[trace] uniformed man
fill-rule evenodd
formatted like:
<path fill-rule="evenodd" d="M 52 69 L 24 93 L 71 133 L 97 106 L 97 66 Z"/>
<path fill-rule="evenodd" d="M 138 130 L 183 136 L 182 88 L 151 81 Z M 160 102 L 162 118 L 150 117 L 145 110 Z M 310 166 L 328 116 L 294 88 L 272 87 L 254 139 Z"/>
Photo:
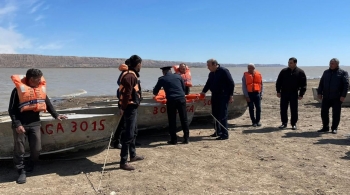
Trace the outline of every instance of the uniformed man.
<path fill-rule="evenodd" d="M 183 140 L 184 145 L 189 143 L 189 128 L 187 118 L 186 104 L 185 93 L 185 86 L 182 78 L 180 75 L 171 73 L 171 66 L 166 67 L 162 67 L 162 72 L 164 76 L 160 77 L 155 87 L 152 94 L 157 95 L 162 86 L 166 94 L 167 104 L 166 102 L 168 118 L 169 126 L 169 131 L 171 139 L 166 143 L 174 145 L 178 144 L 177 143 L 176 128 L 176 112 L 178 111 L 183 131 L 184 135 Z"/>

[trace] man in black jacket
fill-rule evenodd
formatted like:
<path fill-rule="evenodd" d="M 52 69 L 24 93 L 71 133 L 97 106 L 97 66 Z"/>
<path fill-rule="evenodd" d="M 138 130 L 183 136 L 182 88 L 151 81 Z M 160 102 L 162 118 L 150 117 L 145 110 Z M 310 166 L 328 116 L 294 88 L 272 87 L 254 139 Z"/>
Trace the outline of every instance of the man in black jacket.
<path fill-rule="evenodd" d="M 233 97 L 234 89 L 235 85 L 231 75 L 228 69 L 221 67 L 215 59 L 209 59 L 207 62 L 207 66 L 210 71 L 209 76 L 208 74 L 208 79 L 203 89 L 201 94 L 205 95 L 205 94 L 209 89 L 212 93 L 211 99 L 212 113 L 215 118 L 215 133 L 210 136 L 214 137 L 218 140 L 224 140 L 229 138 L 228 131 L 227 117 L 228 115 L 228 103 L 233 103 Z"/>
<path fill-rule="evenodd" d="M 157 83 L 153 90 L 153 95 L 157 95 L 160 89 L 163 88 L 165 92 L 167 101 L 166 105 L 167 107 L 167 111 L 169 126 L 169 131 L 171 139 L 166 143 L 173 145 L 177 145 L 176 126 L 176 114 L 178 111 L 180 119 L 184 135 L 182 144 L 189 144 L 189 127 L 187 117 L 186 105 L 185 92 L 185 85 L 183 80 L 181 76 L 177 74 L 172 74 L 170 69 L 173 67 L 169 66 L 165 67 L 159 68 L 162 69 L 163 76 L 159 78 Z"/>
<path fill-rule="evenodd" d="M 8 111 L 12 121 L 12 125 L 14 140 L 14 156 L 13 158 L 15 166 L 19 174 L 19 178 L 17 180 L 17 184 L 22 184 L 26 182 L 26 172 L 32 172 L 34 167 L 34 163 L 38 160 L 40 154 L 41 148 L 41 129 L 40 131 L 41 124 L 40 119 L 39 112 L 31 110 L 21 112 L 20 103 L 18 88 L 14 88 L 11 95 Z M 42 81 L 41 81 L 43 74 L 39 69 L 30 69 L 26 72 L 26 76 L 25 78 L 26 82 L 25 84 L 31 88 L 38 88 Z M 60 120 L 68 118 L 66 116 L 57 114 L 55 110 L 48 97 L 46 96 L 45 102 L 47 111 L 51 114 L 53 118 Z M 27 165 L 24 164 L 25 146 L 26 138 L 28 138 L 30 150 L 30 159 Z"/>
<path fill-rule="evenodd" d="M 291 117 L 291 125 L 293 130 L 297 129 L 296 125 L 298 120 L 298 100 L 301 100 L 306 91 L 307 83 L 306 76 L 303 70 L 297 67 L 297 59 L 293 57 L 288 60 L 288 68 L 282 69 L 277 78 L 276 85 L 277 97 L 280 98 L 280 113 L 282 125 L 278 128 L 283 129 L 287 127 L 288 120 L 288 116 L 287 112 L 289 103 L 290 103 Z"/>
<path fill-rule="evenodd" d="M 333 117 L 331 129 L 333 134 L 337 134 L 337 129 L 340 121 L 341 109 L 341 105 L 345 98 L 346 97 L 349 85 L 348 76 L 348 72 L 339 68 L 339 61 L 336 57 L 330 60 L 329 69 L 324 71 L 319 84 L 318 89 L 318 98 L 322 100 L 321 115 L 323 126 L 323 128 L 317 132 L 329 132 L 329 108 L 332 107 L 332 117 Z"/>

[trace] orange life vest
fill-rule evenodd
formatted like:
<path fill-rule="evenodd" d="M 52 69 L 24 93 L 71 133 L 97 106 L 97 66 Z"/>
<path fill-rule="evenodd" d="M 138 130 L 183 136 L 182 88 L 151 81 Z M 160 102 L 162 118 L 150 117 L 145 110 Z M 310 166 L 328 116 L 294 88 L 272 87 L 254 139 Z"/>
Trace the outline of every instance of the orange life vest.
<path fill-rule="evenodd" d="M 261 74 L 257 71 L 255 71 L 254 74 L 250 74 L 249 72 L 245 72 L 244 74 L 246 82 L 247 91 L 250 92 L 261 92 L 261 88 L 262 78 Z"/>
<path fill-rule="evenodd" d="M 123 79 L 126 74 L 132 74 L 137 78 L 138 82 L 133 88 L 132 94 L 127 97 L 129 101 L 128 100 L 128 104 L 139 104 L 141 100 L 141 95 L 140 86 L 139 88 L 140 83 L 138 78 L 135 72 L 131 70 L 128 70 L 128 69 L 127 65 L 123 64 L 119 66 L 119 70 L 124 71 L 125 71 L 122 75 L 121 74 L 120 81 Z M 121 101 L 125 98 L 123 96 L 124 88 L 124 87 L 121 83 L 119 86 L 119 102 L 121 105 Z"/>
<path fill-rule="evenodd" d="M 165 104 L 166 104 L 167 101 L 165 92 L 164 90 L 160 90 L 157 95 L 153 97 L 154 100 L 160 103 Z M 204 98 L 204 96 L 202 96 L 199 94 L 190 94 L 185 96 L 186 102 L 189 103 L 194 101 L 203 100 Z"/>
<path fill-rule="evenodd" d="M 44 78 L 45 77 L 41 77 L 41 81 L 38 87 L 37 88 L 33 88 L 27 85 L 26 79 L 25 75 L 12 75 L 11 78 L 15 85 L 18 93 L 19 101 L 20 105 L 19 106 L 20 112 L 27 111 L 41 112 L 42 111 L 46 112 L 46 102 L 45 104 L 46 96 L 46 82 Z"/>
<path fill-rule="evenodd" d="M 186 68 L 185 74 L 180 73 L 179 69 L 179 65 L 174 65 L 173 68 L 176 74 L 179 74 L 182 78 L 184 82 L 185 86 L 190 87 L 192 87 L 191 75 L 190 70 L 187 65 Z"/>

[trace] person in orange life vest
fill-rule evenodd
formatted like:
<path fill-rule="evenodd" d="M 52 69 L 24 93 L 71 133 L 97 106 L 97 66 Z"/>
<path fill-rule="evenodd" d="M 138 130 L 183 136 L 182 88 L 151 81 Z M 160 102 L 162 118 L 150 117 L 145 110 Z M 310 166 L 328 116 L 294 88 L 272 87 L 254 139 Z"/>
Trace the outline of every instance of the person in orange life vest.
<path fill-rule="evenodd" d="M 139 74 L 142 64 L 142 59 L 136 55 L 132 55 L 129 59 L 128 70 L 124 72 L 120 79 L 119 92 L 119 105 L 120 114 L 123 115 L 124 121 L 120 122 L 125 124 L 124 125 L 125 130 L 122 134 L 121 139 L 121 144 L 122 144 L 120 156 L 121 157 L 120 164 L 120 168 L 124 170 L 134 170 L 135 168 L 127 163 L 128 156 L 130 153 L 130 162 L 139 161 L 145 158 L 142 156 L 137 156 L 136 153 L 135 143 L 137 134 L 137 109 L 142 99 L 141 88 L 139 80 Z"/>
<path fill-rule="evenodd" d="M 248 67 L 248 71 L 244 73 L 242 80 L 242 89 L 245 97 L 248 104 L 250 117 L 252 122 L 253 127 L 260 126 L 261 126 L 260 120 L 261 112 L 261 101 L 263 94 L 263 85 L 262 78 L 261 74 L 257 71 L 255 69 L 255 65 L 251 63 L 249 63 L 247 69 Z M 254 105 L 256 109 L 256 116 L 254 116 Z"/>
<path fill-rule="evenodd" d="M 66 116 L 57 114 L 46 93 L 46 82 L 43 77 L 43 73 L 38 69 L 28 69 L 24 78 L 19 75 L 14 75 L 11 77 L 16 86 L 13 90 L 10 98 L 8 111 L 12 121 L 12 125 L 14 140 L 14 153 L 13 160 L 16 168 L 19 174 L 19 178 L 17 179 L 17 183 L 21 184 L 26 182 L 26 172 L 33 172 L 34 164 L 38 159 L 41 149 L 41 129 L 40 131 L 41 123 L 39 113 L 46 110 L 51 114 L 53 118 L 60 120 L 68 118 Z M 30 149 L 30 159 L 28 163 L 24 164 L 25 144 L 26 138 L 28 138 Z M 33 93 L 38 97 L 32 97 Z"/>
<path fill-rule="evenodd" d="M 179 70 L 179 74 L 183 79 L 185 83 L 185 95 L 188 95 L 190 92 L 190 87 L 192 86 L 191 81 L 190 75 L 186 75 L 186 68 L 188 68 L 186 64 L 184 63 L 182 63 L 179 65 L 178 72 Z M 189 81 L 186 80 L 189 79 Z M 188 77 L 190 78 L 187 78 Z"/>

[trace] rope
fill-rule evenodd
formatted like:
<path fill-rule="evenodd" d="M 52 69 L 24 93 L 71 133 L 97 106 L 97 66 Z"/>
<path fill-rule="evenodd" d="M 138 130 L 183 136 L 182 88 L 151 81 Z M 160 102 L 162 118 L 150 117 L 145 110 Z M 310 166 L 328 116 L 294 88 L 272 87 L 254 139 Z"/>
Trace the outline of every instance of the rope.
<path fill-rule="evenodd" d="M 104 164 L 102 170 L 100 179 L 98 189 L 97 187 L 97 192 L 98 192 L 100 188 L 103 175 L 105 167 L 106 164 L 109 151 L 112 138 L 113 138 L 114 132 L 118 127 L 119 124 L 122 117 L 122 115 L 121 115 L 118 121 L 116 128 L 112 129 L 110 138 L 108 146 L 107 151 L 105 158 Z"/>
<path fill-rule="evenodd" d="M 212 114 L 211 115 L 214 119 L 215 121 L 219 123 L 220 126 L 224 128 L 224 129 L 228 131 L 228 129 L 221 124 Z M 216 122 L 215 124 L 215 128 L 216 128 Z M 216 133 L 217 135 L 217 130 Z M 217 129 L 215 129 L 215 130 L 216 130 Z"/>

